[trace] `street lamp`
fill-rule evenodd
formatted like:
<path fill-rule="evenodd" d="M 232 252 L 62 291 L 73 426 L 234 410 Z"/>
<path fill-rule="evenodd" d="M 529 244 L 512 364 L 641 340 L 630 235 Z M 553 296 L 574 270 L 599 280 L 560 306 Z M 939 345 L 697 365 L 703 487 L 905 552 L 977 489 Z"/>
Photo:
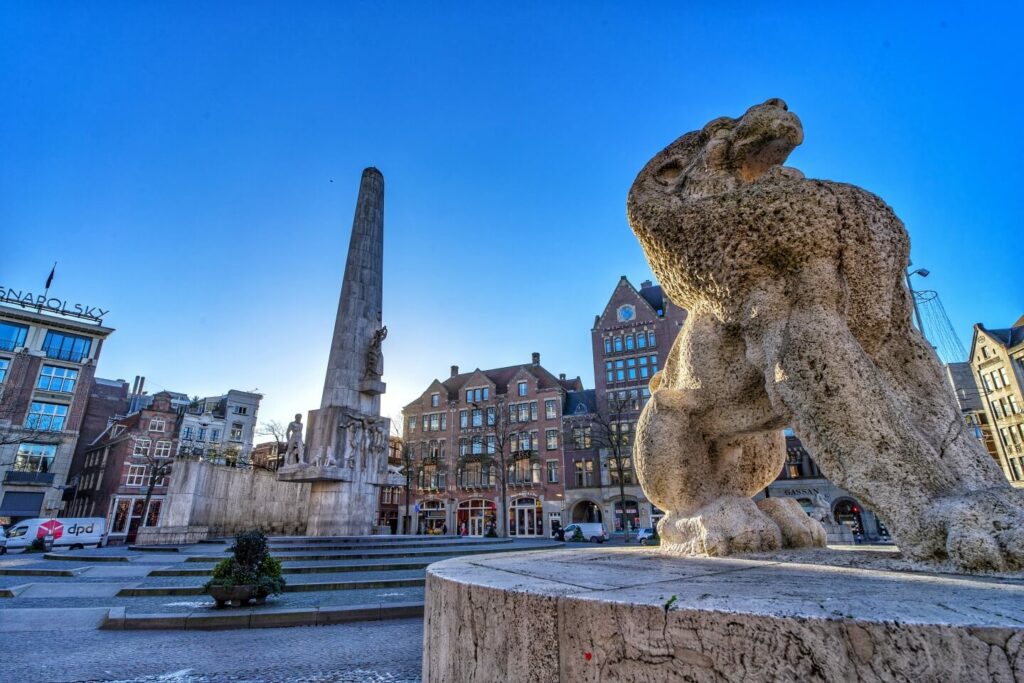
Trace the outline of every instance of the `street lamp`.
<path fill-rule="evenodd" d="M 931 272 L 924 268 L 919 268 L 912 271 L 908 270 L 906 274 L 906 282 L 910 293 L 918 328 L 922 335 L 925 336 L 925 332 L 916 296 L 911 280 L 911 276 L 918 275 L 923 278 L 928 277 Z"/>

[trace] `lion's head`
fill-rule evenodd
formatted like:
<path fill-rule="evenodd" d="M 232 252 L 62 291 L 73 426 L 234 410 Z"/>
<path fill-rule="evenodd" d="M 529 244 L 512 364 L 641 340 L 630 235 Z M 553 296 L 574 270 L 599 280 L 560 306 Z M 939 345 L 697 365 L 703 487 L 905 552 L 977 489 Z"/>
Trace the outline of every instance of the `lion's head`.
<path fill-rule="evenodd" d="M 703 129 L 685 134 L 653 158 L 639 174 L 630 191 L 629 202 L 631 208 L 645 194 L 695 196 L 720 193 L 759 179 L 770 169 L 784 163 L 791 151 L 803 141 L 802 125 L 797 116 L 789 111 L 784 100 L 774 98 L 748 109 L 740 118 L 721 117 L 706 124 Z"/>

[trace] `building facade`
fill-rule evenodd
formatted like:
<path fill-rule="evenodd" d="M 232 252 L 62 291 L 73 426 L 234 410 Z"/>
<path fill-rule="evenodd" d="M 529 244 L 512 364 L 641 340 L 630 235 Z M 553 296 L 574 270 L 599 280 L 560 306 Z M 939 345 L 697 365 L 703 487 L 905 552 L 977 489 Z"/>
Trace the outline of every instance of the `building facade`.
<path fill-rule="evenodd" d="M 62 498 L 89 398 L 89 394 L 103 342 L 113 331 L 96 320 L 41 313 L 46 307 L 18 307 L 0 306 L 0 522 L 6 524 L 29 517 L 54 516 L 62 513 Z"/>
<path fill-rule="evenodd" d="M 404 507 L 406 490 L 404 486 L 387 485 L 382 487 L 380 493 L 377 526 L 390 528 L 392 534 L 399 533 L 401 525 L 401 518 L 404 514 Z M 403 455 L 404 444 L 401 438 L 393 435 L 389 437 L 388 462 L 389 472 L 399 473 L 403 471 L 404 460 Z"/>
<path fill-rule="evenodd" d="M 591 331 L 596 389 L 571 393 L 564 411 L 565 455 L 565 522 L 601 522 L 610 533 L 622 533 L 623 525 L 631 532 L 639 528 L 654 527 L 664 514 L 647 499 L 635 475 L 630 451 L 637 418 L 650 397 L 648 382 L 659 369 L 686 321 L 687 313 L 668 300 L 659 286 L 644 280 L 638 290 L 622 275 L 602 313 L 596 317 Z M 829 505 L 837 522 L 847 525 L 855 537 L 867 541 L 886 541 L 889 535 L 884 525 L 850 493 L 835 486 L 824 477 L 792 430 L 786 430 L 787 462 L 777 479 L 757 496 L 793 497 L 809 512 L 819 494 Z"/>
<path fill-rule="evenodd" d="M 472 536 L 496 534 L 502 529 L 513 537 L 534 537 L 550 535 L 553 526 L 561 526 L 564 506 L 562 414 L 568 392 L 583 390 L 579 377 L 569 380 L 564 374 L 556 376 L 540 365 L 540 353 L 534 353 L 530 363 L 461 374 L 455 365 L 446 381 L 434 380 L 421 396 L 403 409 L 403 439 L 413 477 L 414 533 L 454 533 Z M 502 478 L 506 483 L 507 508 L 502 502 Z"/>
<path fill-rule="evenodd" d="M 70 516 L 103 516 L 107 517 L 108 543 L 132 543 L 140 527 L 157 525 L 172 470 L 172 459 L 177 451 L 182 416 L 180 407 L 174 405 L 174 396 L 169 392 L 161 392 L 150 397 L 139 410 L 126 416 L 115 416 L 102 433 L 81 451 L 78 491 L 69 504 Z"/>
<path fill-rule="evenodd" d="M 180 452 L 195 457 L 201 457 L 214 463 L 241 466 L 248 466 L 251 461 L 259 405 L 263 395 L 251 392 L 231 390 L 224 395 L 192 399 L 188 404 L 183 421 L 179 444 Z"/>
<path fill-rule="evenodd" d="M 651 377 L 658 371 L 686 319 L 687 313 L 665 297 L 660 286 L 644 280 L 638 290 L 622 275 L 601 314 L 597 315 L 591 333 L 595 389 L 572 396 L 565 410 L 566 457 L 565 522 L 602 522 L 610 532 L 621 533 L 623 518 L 630 531 L 655 525 L 663 514 L 646 499 L 633 470 L 630 446 L 637 419 L 650 396 L 648 385 Z M 625 507 L 620 489 L 625 491 Z"/>
<path fill-rule="evenodd" d="M 996 458 L 1011 484 L 1016 487 L 1024 487 L 1024 388 L 1024 316 L 1008 329 L 988 329 L 979 323 L 975 325 L 969 361 L 973 371 L 975 385 L 994 438 Z"/>

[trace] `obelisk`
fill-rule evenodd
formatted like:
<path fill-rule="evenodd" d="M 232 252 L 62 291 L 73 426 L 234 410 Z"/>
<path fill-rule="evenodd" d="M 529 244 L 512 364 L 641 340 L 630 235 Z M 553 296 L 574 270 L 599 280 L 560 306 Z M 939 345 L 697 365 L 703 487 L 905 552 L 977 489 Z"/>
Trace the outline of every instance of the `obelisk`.
<path fill-rule="evenodd" d="M 382 323 L 383 247 L 383 175 L 375 168 L 366 168 L 362 174 L 329 356 L 320 409 L 309 412 L 304 462 L 287 464 L 277 472 L 282 481 L 311 482 L 310 503 L 306 534 L 314 536 L 364 535 L 374 532 L 380 487 L 386 483 L 389 421 L 380 417 L 380 394 L 384 392 L 382 344 L 388 332 Z"/>

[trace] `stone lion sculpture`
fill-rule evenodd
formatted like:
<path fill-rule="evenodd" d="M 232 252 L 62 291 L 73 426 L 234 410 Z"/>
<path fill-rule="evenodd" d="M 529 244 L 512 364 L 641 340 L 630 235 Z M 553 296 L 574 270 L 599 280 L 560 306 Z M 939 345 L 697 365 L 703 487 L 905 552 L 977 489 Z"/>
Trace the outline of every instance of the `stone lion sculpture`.
<path fill-rule="evenodd" d="M 661 371 L 651 381 L 652 397 L 638 420 L 635 459 L 639 479 L 650 500 L 667 512 L 658 529 L 668 552 L 715 555 L 824 544 L 824 531 L 790 499 L 769 498 L 755 505 L 750 498 L 776 478 L 786 457 L 781 429 L 793 425 L 830 480 L 852 492 L 883 519 L 907 557 L 923 561 L 949 561 L 963 571 L 1008 570 L 1024 568 L 1024 496 L 1011 488 L 992 459 L 968 432 L 932 348 L 910 324 L 911 300 L 903 278 L 909 262 L 909 238 L 900 220 L 880 198 L 853 185 L 810 179 L 782 164 L 803 139 L 802 124 L 781 99 L 771 99 L 736 118 L 723 117 L 677 139 L 645 165 L 628 195 L 628 219 L 667 295 L 690 314 Z"/>

